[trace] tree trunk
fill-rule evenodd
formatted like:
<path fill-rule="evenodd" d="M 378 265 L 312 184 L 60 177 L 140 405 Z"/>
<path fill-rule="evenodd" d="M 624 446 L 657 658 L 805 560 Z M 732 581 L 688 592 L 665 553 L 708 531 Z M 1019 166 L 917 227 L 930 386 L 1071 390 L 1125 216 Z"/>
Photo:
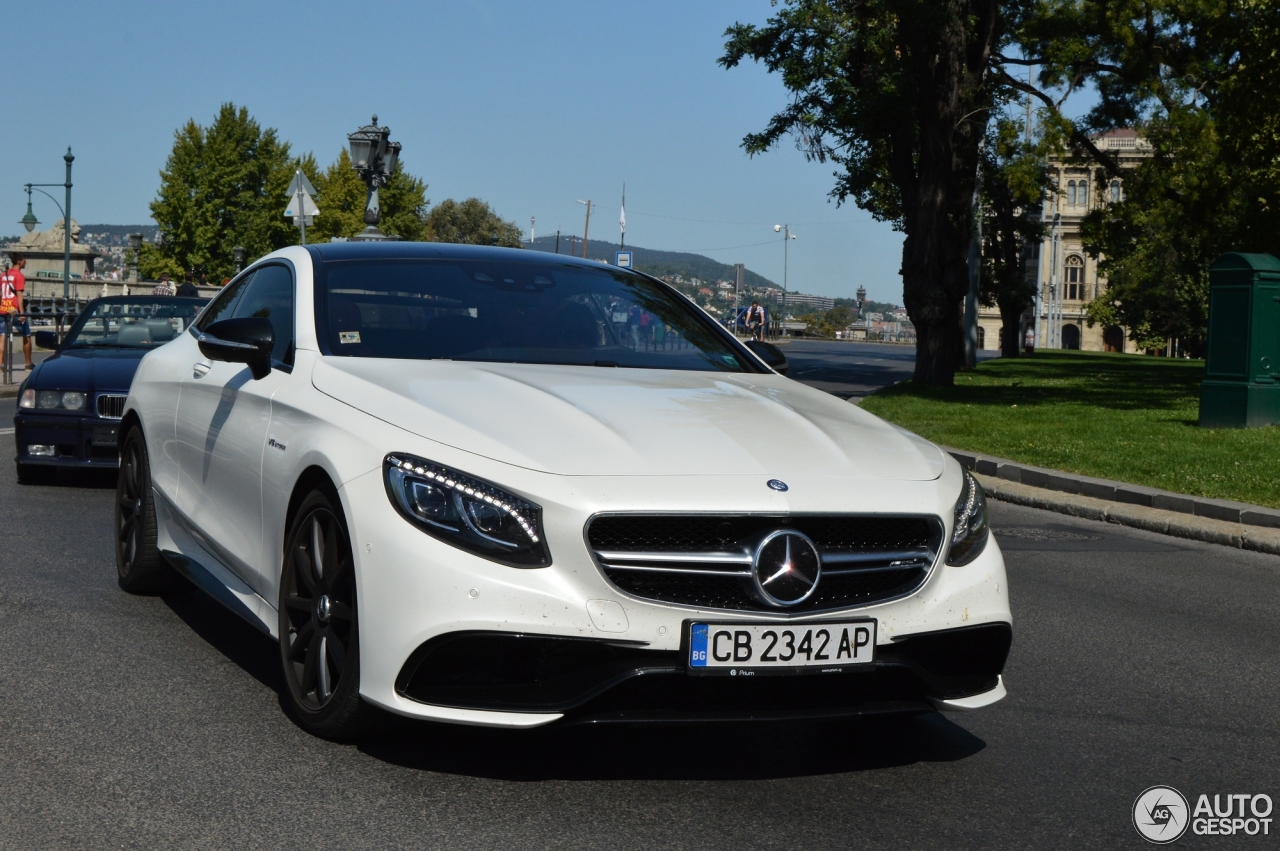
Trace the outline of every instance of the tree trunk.
<path fill-rule="evenodd" d="M 1001 343 L 1002 357 L 1007 358 L 1014 358 L 1019 357 L 1021 350 L 1021 337 L 1020 320 L 1025 308 L 1021 300 L 1007 300 L 999 303 L 1002 325 Z"/>
<path fill-rule="evenodd" d="M 904 240 L 902 272 L 905 306 L 918 335 L 914 380 L 927 385 L 952 386 L 956 370 L 963 362 L 962 302 L 969 289 L 968 258 L 974 185 L 977 173 L 980 140 L 984 137 L 990 113 L 984 81 L 994 33 L 997 0 L 943 0 L 940 15 L 947 20 L 936 42 L 936 51 L 920 50 L 911 56 L 920 85 L 918 93 L 919 146 L 913 179 L 895 178 L 904 200 Z"/>

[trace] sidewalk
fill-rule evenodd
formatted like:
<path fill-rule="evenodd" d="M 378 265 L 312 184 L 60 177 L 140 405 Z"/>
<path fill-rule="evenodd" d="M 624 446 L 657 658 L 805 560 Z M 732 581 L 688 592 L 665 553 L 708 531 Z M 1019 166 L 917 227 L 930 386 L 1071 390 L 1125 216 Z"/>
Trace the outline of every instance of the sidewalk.
<path fill-rule="evenodd" d="M 1273 554 L 1280 554 L 1280 510 L 1236 502 L 1193 496 L 1031 466 L 1004 459 L 942 447 L 973 473 L 989 497 L 1003 501 L 1164 534 Z"/>

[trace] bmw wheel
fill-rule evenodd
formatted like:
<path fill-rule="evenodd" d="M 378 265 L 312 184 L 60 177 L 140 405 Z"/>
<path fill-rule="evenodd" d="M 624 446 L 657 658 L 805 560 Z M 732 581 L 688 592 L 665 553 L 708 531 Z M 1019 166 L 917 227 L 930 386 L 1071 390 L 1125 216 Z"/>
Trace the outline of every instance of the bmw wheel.
<path fill-rule="evenodd" d="M 167 589 L 170 574 L 163 562 L 157 544 L 157 527 L 145 439 L 140 428 L 135 425 L 127 435 L 122 453 L 117 483 L 115 513 L 116 555 L 119 584 L 124 591 L 136 594 L 153 594 Z"/>
<path fill-rule="evenodd" d="M 284 555 L 279 608 L 279 640 L 282 664 L 291 704 L 301 725 L 314 734 L 333 739 L 349 738 L 360 732 L 365 715 L 359 695 L 359 662 L 356 588 L 352 554 L 346 526 L 335 499 L 319 490 L 311 492 L 300 506 L 290 530 Z"/>

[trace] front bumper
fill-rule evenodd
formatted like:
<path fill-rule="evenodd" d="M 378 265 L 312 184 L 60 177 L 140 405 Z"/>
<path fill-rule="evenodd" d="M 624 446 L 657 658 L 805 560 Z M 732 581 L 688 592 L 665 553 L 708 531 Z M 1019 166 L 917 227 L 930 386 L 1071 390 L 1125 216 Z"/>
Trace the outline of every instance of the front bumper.
<path fill-rule="evenodd" d="M 115 469 L 119 466 L 119 453 L 116 445 L 120 420 L 102 418 L 95 415 L 48 415 L 30 414 L 20 411 L 14 417 L 16 453 L 16 463 L 42 466 Z M 50 456 L 28 454 L 28 447 L 32 445 L 54 446 L 56 455 Z"/>
<path fill-rule="evenodd" d="M 562 715 L 561 723 L 576 724 L 622 722 L 674 723 L 812 719 L 964 708 L 966 703 L 1001 688 L 1000 678 L 1013 634 L 1008 623 L 992 623 L 952 630 L 907 636 L 877 648 L 877 659 L 870 665 L 802 675 L 781 674 L 735 677 L 692 676 L 685 665 L 685 650 L 653 650 L 638 643 L 499 632 L 453 632 L 432 639 L 413 653 L 397 677 L 396 690 L 401 697 L 423 704 L 463 709 Z"/>
<path fill-rule="evenodd" d="M 635 598 L 611 585 L 582 541 L 587 517 L 615 507 L 607 499 L 625 488 L 631 506 L 647 504 L 678 512 L 708 505 L 757 512 L 755 500 L 775 498 L 763 487 L 745 497 L 736 481 L 654 481 L 650 495 L 644 482 L 592 482 L 581 479 L 539 486 L 543 495 L 559 484 L 567 493 L 541 499 L 554 561 L 548 568 L 515 569 L 471 555 L 425 535 L 394 512 L 378 470 L 346 482 L 339 490 L 349 519 L 360 601 L 361 695 L 372 703 L 405 716 L 486 726 L 531 727 L 557 722 L 718 720 L 847 716 L 867 713 L 977 708 L 1003 696 L 1002 673 L 1011 623 L 1003 558 L 993 538 L 974 562 L 958 567 L 938 563 L 922 586 L 909 596 L 820 614 L 822 620 L 865 616 L 878 621 L 876 664 L 829 675 L 758 677 L 749 682 L 693 677 L 686 672 L 682 650 L 685 624 L 691 620 L 797 624 L 813 618 L 766 613 L 708 610 Z M 855 496 L 834 508 L 829 496 L 815 496 L 813 505 L 791 503 L 792 511 L 894 511 L 899 505 L 942 516 L 951 504 L 936 482 L 884 484 L 875 495 Z M 537 646 L 540 640 L 580 642 L 609 652 L 557 669 L 556 654 L 512 649 Z M 793 492 L 817 491 L 821 483 L 792 478 Z M 488 636 L 517 643 L 495 648 L 473 638 Z M 545 669 L 529 661 L 529 654 L 544 659 Z"/>

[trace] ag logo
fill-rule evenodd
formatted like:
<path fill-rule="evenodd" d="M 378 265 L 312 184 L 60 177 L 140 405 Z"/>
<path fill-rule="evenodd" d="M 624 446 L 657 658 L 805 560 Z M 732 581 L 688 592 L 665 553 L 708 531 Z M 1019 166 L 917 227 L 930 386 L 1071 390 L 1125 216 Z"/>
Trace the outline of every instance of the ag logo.
<path fill-rule="evenodd" d="M 1174 788 L 1166 786 L 1153 786 L 1144 791 L 1134 802 L 1132 816 L 1134 826 L 1143 838 L 1155 844 L 1169 844 L 1180 838 L 1188 827 L 1190 814 L 1186 798 Z"/>

